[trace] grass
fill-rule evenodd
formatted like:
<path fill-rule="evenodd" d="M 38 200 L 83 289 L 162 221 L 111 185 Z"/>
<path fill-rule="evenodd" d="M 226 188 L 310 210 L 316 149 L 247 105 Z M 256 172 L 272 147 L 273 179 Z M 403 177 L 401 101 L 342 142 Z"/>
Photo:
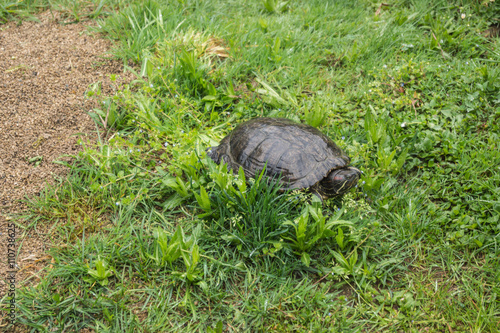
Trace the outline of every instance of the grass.
<path fill-rule="evenodd" d="M 389 4 L 361 1 L 274 1 L 156 1 L 108 3 L 110 11 L 87 16 L 83 1 L 66 10 L 71 18 L 97 18 L 99 26 L 93 30 L 117 41 L 114 56 L 137 62 L 136 80 L 112 96 L 102 96 L 98 85 L 90 86 L 87 94 L 103 105 L 91 113 L 102 132 L 98 145 L 82 142 L 86 149 L 76 157 L 69 178 L 32 200 L 26 220 L 33 221 L 26 229 L 50 224 L 54 245 L 50 252 L 53 262 L 44 269 L 40 283 L 23 287 L 18 293 L 18 322 L 34 330 L 160 331 L 370 331 L 497 332 L 500 325 L 500 247 L 499 154 L 500 77 L 498 40 L 483 33 L 498 23 L 500 8 L 496 1 L 394 1 Z M 342 198 L 320 204 L 305 193 L 281 193 L 272 183 L 229 173 L 206 158 L 205 149 L 214 145 L 238 123 L 259 116 L 286 117 L 316 126 L 339 144 L 364 173 L 357 188 Z M 0 18 L 13 19 L 4 1 Z M 19 2 L 15 7 L 30 12 L 29 2 Z M 62 1 L 51 4 L 57 11 L 67 3 Z"/>

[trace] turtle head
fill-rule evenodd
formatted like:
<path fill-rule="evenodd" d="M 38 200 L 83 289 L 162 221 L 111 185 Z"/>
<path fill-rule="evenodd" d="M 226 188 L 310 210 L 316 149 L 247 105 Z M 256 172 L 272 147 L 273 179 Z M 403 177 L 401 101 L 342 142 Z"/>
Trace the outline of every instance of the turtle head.
<path fill-rule="evenodd" d="M 318 191 L 322 196 L 331 197 L 341 195 L 345 193 L 349 190 L 356 185 L 361 175 L 361 171 L 359 169 L 352 167 L 337 169 L 331 171 L 318 185 Z"/>

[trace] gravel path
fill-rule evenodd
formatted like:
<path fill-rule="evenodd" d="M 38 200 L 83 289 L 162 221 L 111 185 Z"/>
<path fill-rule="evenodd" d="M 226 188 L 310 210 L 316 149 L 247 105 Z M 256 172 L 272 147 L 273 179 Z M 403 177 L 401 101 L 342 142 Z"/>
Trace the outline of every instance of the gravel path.
<path fill-rule="evenodd" d="M 85 92 L 91 83 L 103 81 L 103 93 L 110 93 L 109 74 L 115 73 L 122 76 L 123 66 L 122 62 L 105 59 L 104 55 L 111 47 L 111 42 L 88 35 L 85 24 L 59 25 L 48 12 L 39 16 L 40 22 L 24 22 L 18 26 L 13 22 L 0 26 L 0 299 L 8 289 L 5 283 L 9 269 L 7 254 L 9 215 L 23 211 L 26 207 L 18 200 L 36 195 L 44 188 L 45 184 L 53 182 L 54 176 L 65 176 L 66 168 L 51 162 L 62 159 L 61 154 L 76 154 L 79 148 L 76 143 L 79 135 L 92 140 L 96 127 L 86 112 L 92 109 L 94 102 L 84 99 Z M 17 264 L 16 282 L 18 286 L 25 283 L 38 283 L 38 271 L 51 261 L 46 252 L 51 242 L 40 232 L 22 236 L 23 229 L 16 228 Z M 0 330 L 4 323 L 0 315 Z"/>

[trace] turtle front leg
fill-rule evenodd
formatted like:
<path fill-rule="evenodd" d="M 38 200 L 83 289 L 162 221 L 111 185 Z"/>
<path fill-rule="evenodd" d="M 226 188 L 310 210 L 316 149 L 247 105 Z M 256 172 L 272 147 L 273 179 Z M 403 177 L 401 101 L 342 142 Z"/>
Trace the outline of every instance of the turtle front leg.
<path fill-rule="evenodd" d="M 327 199 L 329 198 L 323 194 L 325 193 L 322 191 L 319 183 L 317 183 L 308 189 L 313 194 L 317 196 L 322 202 Z"/>

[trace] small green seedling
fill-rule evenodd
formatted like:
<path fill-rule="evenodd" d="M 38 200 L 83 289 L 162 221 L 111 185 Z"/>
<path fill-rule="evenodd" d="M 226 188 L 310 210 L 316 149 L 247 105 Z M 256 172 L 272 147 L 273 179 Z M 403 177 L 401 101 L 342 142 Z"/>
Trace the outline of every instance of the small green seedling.
<path fill-rule="evenodd" d="M 43 156 L 38 156 L 28 159 L 28 161 L 30 164 L 34 164 L 35 166 L 39 166 L 43 160 Z"/>
<path fill-rule="evenodd" d="M 183 248 L 184 240 L 183 232 L 181 226 L 179 225 L 176 230 L 174 234 L 169 241 L 168 236 L 165 230 L 158 228 L 154 231 L 153 235 L 156 239 L 156 243 L 153 254 L 147 253 L 146 255 L 155 262 L 158 266 L 162 267 L 166 262 L 170 263 L 170 264 L 181 256 L 181 249 Z"/>
<path fill-rule="evenodd" d="M 84 279 L 85 281 L 92 284 L 96 282 L 102 286 L 106 286 L 109 282 L 108 278 L 114 274 L 114 268 L 110 266 L 106 260 L 100 258 L 100 255 L 95 263 L 96 270 L 89 267 L 87 273 L 91 276 Z"/>
<path fill-rule="evenodd" d="M 302 214 L 292 222 L 293 221 L 287 221 L 283 224 L 292 226 L 296 233 L 291 237 L 282 237 L 287 240 L 290 247 L 297 254 L 301 256 L 301 260 L 304 265 L 309 266 L 310 264 L 310 258 L 309 251 L 322 239 L 336 236 L 343 246 L 343 233 L 341 236 L 333 231 L 333 227 L 348 226 L 352 226 L 352 222 L 343 220 L 338 220 L 335 216 L 326 223 L 326 218 L 323 214 L 320 199 L 313 197 L 312 205 L 307 205 Z"/>
<path fill-rule="evenodd" d="M 215 327 L 216 328 L 207 327 L 207 333 L 222 333 L 223 331 L 223 325 L 222 321 L 218 321 Z"/>
<path fill-rule="evenodd" d="M 279 13 L 284 12 L 287 8 L 289 1 L 271 0 L 262 0 L 262 3 L 266 11 L 270 13 Z"/>

